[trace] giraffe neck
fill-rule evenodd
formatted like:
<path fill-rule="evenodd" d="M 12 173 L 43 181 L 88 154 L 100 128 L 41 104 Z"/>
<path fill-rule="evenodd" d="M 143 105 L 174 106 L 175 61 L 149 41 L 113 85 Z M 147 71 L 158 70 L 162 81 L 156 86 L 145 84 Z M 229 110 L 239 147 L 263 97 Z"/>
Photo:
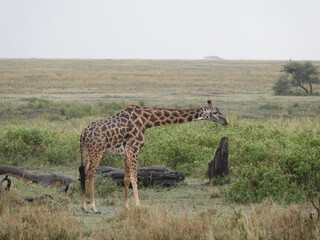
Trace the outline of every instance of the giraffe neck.
<path fill-rule="evenodd" d="M 175 109 L 155 108 L 143 107 L 139 117 L 140 117 L 140 119 L 143 123 L 143 130 L 145 130 L 152 127 L 157 126 L 176 124 L 185 123 L 200 120 L 202 119 L 201 114 L 203 110 L 203 108 L 184 109 Z"/>

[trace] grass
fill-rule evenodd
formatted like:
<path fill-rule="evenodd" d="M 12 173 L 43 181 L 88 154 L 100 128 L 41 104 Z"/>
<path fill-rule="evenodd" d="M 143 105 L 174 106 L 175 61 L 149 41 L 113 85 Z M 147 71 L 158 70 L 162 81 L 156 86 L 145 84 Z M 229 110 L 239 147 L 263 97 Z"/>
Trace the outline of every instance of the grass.
<path fill-rule="evenodd" d="M 251 61 L 115 60 L 74 60 L 0 59 L 0 164 L 18 165 L 37 173 L 55 173 L 78 178 L 77 168 L 80 164 L 79 145 L 79 134 L 92 121 L 113 115 L 129 104 L 182 108 L 203 106 L 209 98 L 227 117 L 229 123 L 227 127 L 203 121 L 189 124 L 152 128 L 146 132 L 146 143 L 139 155 L 139 166 L 164 166 L 184 172 L 187 176 L 186 181 L 170 189 L 156 187 L 139 189 L 142 208 L 136 208 L 132 205 L 129 211 L 123 210 L 124 189 L 100 177 L 96 182 L 96 204 L 102 215 L 83 214 L 80 209 L 80 187 L 76 182 L 66 196 L 60 196 L 56 188 L 38 188 L 14 179 L 11 190 L 5 193 L 0 201 L 0 217 L 9 221 L 0 221 L 0 239 L 223 239 L 319 239 L 319 223 L 314 212 L 311 220 L 302 196 L 311 189 L 313 194 L 319 194 L 320 175 L 319 162 L 320 104 L 318 96 L 272 96 L 272 86 L 277 80 L 283 61 Z M 212 158 L 222 136 L 229 136 L 230 185 L 207 185 L 205 174 L 208 163 Z M 56 202 L 66 201 L 68 207 L 58 204 L 54 205 L 48 201 L 32 203 L 23 202 L 20 196 L 38 196 L 45 193 L 51 194 Z M 114 157 L 103 158 L 101 165 L 123 167 L 123 159 Z M 315 86 L 315 92 L 319 91 L 319 86 Z"/>
<path fill-rule="evenodd" d="M 282 104 L 277 102 L 269 102 L 263 105 L 259 106 L 259 109 L 270 110 L 282 110 L 283 108 Z"/>
<path fill-rule="evenodd" d="M 189 186 L 181 185 L 169 191 L 161 188 L 142 189 L 143 206 L 136 208 L 132 206 L 130 210 L 124 210 L 118 201 L 113 202 L 109 199 L 116 198 L 124 193 L 116 190 L 112 195 L 104 196 L 104 199 L 98 198 L 99 204 L 103 200 L 105 204 L 108 203 L 108 207 L 103 209 L 103 215 L 85 215 L 79 212 L 79 207 L 74 203 L 73 194 L 61 198 L 55 189 L 30 188 L 26 190 L 22 183 L 14 180 L 11 190 L 6 192 L 0 202 L 0 217 L 8 221 L 0 221 L 0 239 L 131 239 L 309 239 L 319 239 L 320 222 L 314 218 L 310 219 L 308 213 L 297 205 L 282 206 L 268 199 L 260 204 L 252 204 L 252 206 L 227 204 L 219 193 L 212 198 L 212 192 L 218 188 L 203 185 L 199 185 L 199 181 L 188 181 Z M 47 201 L 30 203 L 21 200 L 20 195 L 37 195 L 45 192 L 50 193 L 56 202 L 65 201 L 68 205 L 53 204 Z"/>

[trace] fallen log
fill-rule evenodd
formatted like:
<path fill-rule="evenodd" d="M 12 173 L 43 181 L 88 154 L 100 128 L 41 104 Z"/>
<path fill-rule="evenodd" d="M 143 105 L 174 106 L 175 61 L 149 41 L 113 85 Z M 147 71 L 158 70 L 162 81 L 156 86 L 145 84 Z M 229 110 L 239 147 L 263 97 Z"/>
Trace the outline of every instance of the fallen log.
<path fill-rule="evenodd" d="M 141 186 L 150 186 L 155 185 L 167 187 L 171 187 L 176 183 L 184 180 L 185 178 L 184 174 L 180 172 L 176 171 L 172 171 L 167 169 L 163 167 L 143 167 L 137 169 L 137 174 L 138 184 Z M 118 184 L 124 186 L 124 169 L 119 169 L 106 166 L 104 167 L 100 167 L 97 171 L 97 175 L 101 175 L 107 178 L 111 178 L 113 180 Z"/>
<path fill-rule="evenodd" d="M 60 191 L 65 193 L 69 189 L 69 185 L 73 183 L 77 179 L 73 179 L 65 176 L 54 174 L 45 175 L 41 174 L 34 174 L 26 170 L 16 167 L 10 166 L 0 165 L 0 175 L 8 175 L 13 177 L 22 179 L 26 179 L 43 187 L 54 186 L 67 186 Z M 146 167 L 142 168 L 138 168 L 138 184 L 141 186 L 148 186 L 157 185 L 167 187 L 169 187 L 180 181 L 183 181 L 185 178 L 184 174 L 176 171 L 172 171 L 167 169 L 163 167 Z M 119 169 L 106 166 L 100 167 L 97 171 L 97 175 L 101 175 L 107 178 L 110 178 L 118 184 L 124 186 L 124 169 Z"/>
<path fill-rule="evenodd" d="M 65 186 L 69 185 L 75 181 L 77 180 L 75 179 L 74 179 L 60 175 L 54 174 L 42 175 L 44 174 L 34 174 L 26 170 L 17 167 L 2 165 L 0 165 L 0 175 L 8 175 L 16 178 L 25 179 L 37 184 L 43 187 L 54 186 Z"/>

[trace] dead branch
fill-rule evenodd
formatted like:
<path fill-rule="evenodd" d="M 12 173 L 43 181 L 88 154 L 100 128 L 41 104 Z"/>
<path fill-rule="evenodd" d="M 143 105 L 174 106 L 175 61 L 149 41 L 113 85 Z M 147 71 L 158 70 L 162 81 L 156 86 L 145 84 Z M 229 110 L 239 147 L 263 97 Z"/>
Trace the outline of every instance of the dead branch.
<path fill-rule="evenodd" d="M 19 168 L 17 167 L 2 165 L 0 165 L 0 175 L 7 175 L 20 179 L 25 179 L 37 184 L 43 187 L 54 186 L 65 186 L 69 185 L 75 181 L 75 179 L 74 179 L 60 175 L 54 174 L 45 175 L 39 174 L 34 174 L 24 169 Z"/>

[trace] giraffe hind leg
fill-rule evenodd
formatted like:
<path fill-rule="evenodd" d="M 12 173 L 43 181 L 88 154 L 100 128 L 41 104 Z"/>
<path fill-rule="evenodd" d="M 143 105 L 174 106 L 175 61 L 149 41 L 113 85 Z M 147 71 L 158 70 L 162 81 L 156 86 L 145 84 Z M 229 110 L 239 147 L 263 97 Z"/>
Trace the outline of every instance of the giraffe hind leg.
<path fill-rule="evenodd" d="M 86 202 L 85 204 L 86 198 L 86 176 L 85 169 L 84 165 L 81 165 L 79 168 L 80 181 L 82 192 L 81 209 L 84 211 L 82 212 L 88 213 L 87 209 L 86 208 Z"/>
<path fill-rule="evenodd" d="M 97 214 L 101 214 L 101 213 L 99 210 L 98 212 L 95 205 L 94 192 L 94 184 L 95 174 L 91 174 L 93 175 L 90 175 L 89 179 L 90 189 L 90 209 L 93 213 Z"/>
<path fill-rule="evenodd" d="M 93 213 L 102 213 L 98 211 L 97 211 L 95 203 L 94 192 L 94 182 L 95 178 L 96 170 L 103 155 L 104 154 L 97 153 L 99 154 L 92 154 L 90 157 L 90 161 L 88 167 L 88 178 L 90 186 L 90 211 L 91 209 Z"/>
<path fill-rule="evenodd" d="M 85 179 L 83 183 L 81 183 L 82 187 L 82 195 L 81 204 L 81 208 L 84 213 L 88 213 L 88 212 L 86 208 L 86 188 L 87 182 Z"/>
<path fill-rule="evenodd" d="M 128 194 L 130 182 L 130 172 L 129 168 L 126 157 L 124 160 L 124 167 L 125 165 L 124 174 L 124 178 L 125 194 L 124 207 L 128 209 L 129 209 L 128 198 Z"/>
<path fill-rule="evenodd" d="M 136 206 L 139 206 L 140 204 L 138 193 L 137 184 L 137 161 L 138 151 L 137 149 L 133 149 L 129 148 L 126 150 L 127 164 L 128 164 L 130 181 L 132 185 L 134 199 L 135 199 Z"/>

